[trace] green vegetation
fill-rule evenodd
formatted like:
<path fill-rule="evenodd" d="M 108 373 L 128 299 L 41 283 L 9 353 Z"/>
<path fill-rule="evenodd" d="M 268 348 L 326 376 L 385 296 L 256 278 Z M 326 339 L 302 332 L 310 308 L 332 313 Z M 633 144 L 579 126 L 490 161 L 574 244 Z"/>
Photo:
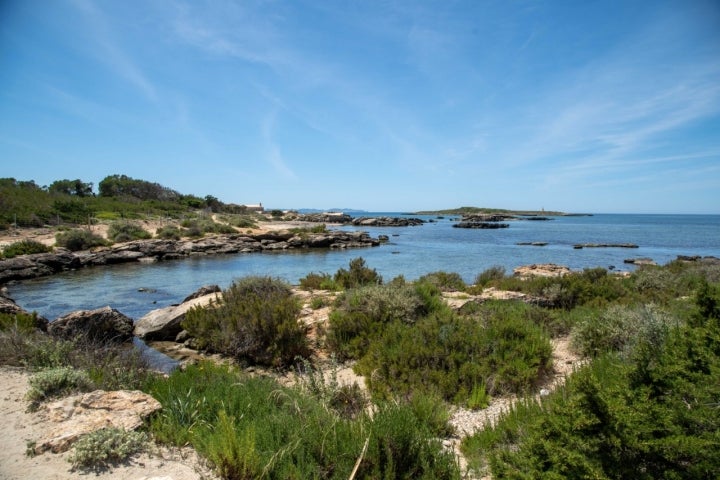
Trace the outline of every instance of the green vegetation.
<path fill-rule="evenodd" d="M 342 268 L 338 269 L 333 278 L 334 282 L 341 288 L 348 289 L 369 285 L 382 284 L 382 277 L 377 273 L 375 269 L 371 269 L 367 267 L 363 258 L 359 257 L 350 261 L 349 266 L 349 270 Z"/>
<path fill-rule="evenodd" d="M 108 239 L 116 243 L 142 239 L 149 239 L 152 235 L 140 226 L 129 222 L 123 222 L 121 223 L 114 223 L 110 225 L 107 235 Z"/>
<path fill-rule="evenodd" d="M 99 471 L 107 467 L 124 461 L 133 454 L 143 451 L 147 445 L 148 439 L 147 434 L 143 432 L 128 431 L 116 428 L 103 428 L 82 437 L 74 444 L 72 453 L 68 458 L 74 469 L 92 470 Z"/>
<path fill-rule="evenodd" d="M 86 250 L 95 247 L 108 245 L 108 242 L 103 238 L 95 234 L 88 230 L 80 229 L 74 229 L 64 232 L 60 232 L 56 234 L 56 244 L 60 247 L 73 251 L 77 251 Z"/>
<path fill-rule="evenodd" d="M 419 282 L 426 282 L 431 284 L 443 291 L 461 291 L 465 290 L 467 286 L 459 274 L 454 272 L 450 273 L 442 271 L 438 271 L 423 276 L 418 279 Z"/>
<path fill-rule="evenodd" d="M 334 409 L 326 407 L 326 401 L 297 389 L 284 388 L 268 378 L 248 377 L 223 367 L 203 363 L 175 372 L 167 379 L 156 377 L 146 389 L 163 404 L 163 410 L 150 421 L 150 429 L 157 439 L 176 445 L 192 445 L 213 464 L 222 478 L 231 479 L 269 478 L 274 479 L 348 479 L 357 460 L 361 459 L 355 479 L 388 478 L 460 479 L 460 474 L 452 454 L 444 450 L 428 425 L 419 418 L 408 404 L 381 404 L 372 418 L 363 413 L 353 419 L 342 415 Z"/>
<path fill-rule="evenodd" d="M 0 255 L 0 258 L 12 258 L 19 255 L 21 255 L 52 252 L 52 248 L 34 240 L 26 239 L 11 244 L 5 247 Z"/>
<path fill-rule="evenodd" d="M 0 332 L 18 332 L 21 334 L 30 334 L 35 332 L 36 330 L 45 328 L 44 322 L 39 319 L 36 313 L 29 314 L 25 313 L 9 314 L 11 313 L 0 313 Z M 3 357 L 0 353 L 0 359 Z"/>
<path fill-rule="evenodd" d="M 311 272 L 299 280 L 300 287 L 306 290 L 328 290 L 333 291 L 340 290 L 340 286 L 336 284 L 331 275 L 324 273 L 315 273 Z"/>
<path fill-rule="evenodd" d="M 51 398 L 62 396 L 66 396 L 73 393 L 90 391 L 93 385 L 86 371 L 64 366 L 43 370 L 30 377 L 29 383 L 31 388 L 28 394 L 28 399 L 35 403 Z"/>
<path fill-rule="evenodd" d="M 306 328 L 297 321 L 301 306 L 293 296 L 289 285 L 279 280 L 268 277 L 247 277 L 233 283 L 229 288 L 224 291 L 221 299 L 206 307 L 196 307 L 188 311 L 182 325 L 196 340 L 200 348 L 225 354 L 237 359 L 264 365 L 290 365 L 297 356 L 308 356 Z"/>

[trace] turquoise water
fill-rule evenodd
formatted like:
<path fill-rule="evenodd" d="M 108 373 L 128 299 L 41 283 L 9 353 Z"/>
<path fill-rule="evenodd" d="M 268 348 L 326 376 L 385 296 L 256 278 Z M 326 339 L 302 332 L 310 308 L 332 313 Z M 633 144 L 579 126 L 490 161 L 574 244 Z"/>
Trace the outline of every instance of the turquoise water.
<path fill-rule="evenodd" d="M 9 294 L 23 307 L 51 319 L 78 309 L 89 309 L 109 305 L 136 319 L 153 309 L 176 303 L 202 285 L 217 284 L 224 288 L 237 278 L 249 275 L 270 275 L 294 283 L 310 272 L 334 273 L 338 268 L 346 267 L 351 259 L 361 256 L 388 281 L 400 274 L 410 281 L 433 271 L 457 272 L 470 284 L 482 270 L 500 264 L 510 273 L 517 266 L 535 263 L 557 263 L 576 269 L 613 266 L 617 270 L 632 270 L 632 266 L 622 263 L 625 258 L 648 257 L 663 265 L 681 255 L 720 256 L 720 215 L 623 215 L 600 214 L 588 217 L 558 217 L 550 221 L 511 221 L 508 229 L 476 230 L 452 228 L 452 217 L 420 216 L 435 222 L 413 227 L 363 228 L 373 236 L 388 235 L 391 242 L 378 247 L 340 251 L 320 251 L 242 254 L 221 256 L 196 257 L 152 264 L 129 264 L 86 269 L 9 285 Z M 599 248 L 575 250 L 572 246 L 578 243 L 633 243 L 639 245 L 638 249 Z M 518 246 L 517 242 L 549 242 L 546 247 Z"/>

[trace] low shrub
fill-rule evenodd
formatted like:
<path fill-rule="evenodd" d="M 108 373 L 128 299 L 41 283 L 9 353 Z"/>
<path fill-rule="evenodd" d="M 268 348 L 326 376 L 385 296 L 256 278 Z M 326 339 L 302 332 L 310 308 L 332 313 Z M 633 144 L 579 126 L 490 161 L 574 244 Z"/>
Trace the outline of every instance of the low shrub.
<path fill-rule="evenodd" d="M 72 453 L 68 458 L 74 469 L 86 469 L 99 471 L 107 467 L 124 461 L 131 456 L 144 450 L 148 442 L 147 434 L 143 432 L 130 431 L 116 428 L 103 428 L 83 436 L 74 444 Z"/>
<path fill-rule="evenodd" d="M 156 230 L 156 236 L 159 238 L 169 240 L 180 240 L 182 235 L 181 230 L 175 226 L 171 226 L 167 225 Z"/>
<path fill-rule="evenodd" d="M 201 237 L 207 233 L 228 234 L 237 233 L 237 230 L 230 225 L 218 223 L 210 218 L 199 218 L 197 219 L 187 219 L 181 222 L 181 226 L 185 228 L 184 236 L 195 237 Z"/>
<path fill-rule="evenodd" d="M 86 250 L 94 247 L 107 245 L 107 241 L 101 237 L 87 230 L 81 229 L 75 229 L 64 232 L 56 233 L 56 241 L 57 245 L 72 251 L 77 251 Z"/>
<path fill-rule="evenodd" d="M 21 255 L 52 252 L 52 247 L 47 246 L 37 241 L 29 239 L 26 239 L 10 244 L 3 249 L 0 258 L 13 258 L 16 256 Z"/>
<path fill-rule="evenodd" d="M 339 296 L 335 303 L 335 309 L 330 313 L 327 340 L 329 348 L 342 360 L 351 358 L 358 359 L 366 352 L 368 347 L 382 331 L 385 325 L 393 321 L 412 323 L 427 313 L 428 310 L 421 297 L 412 285 L 376 285 L 348 290 Z"/>
<path fill-rule="evenodd" d="M 108 230 L 108 239 L 116 243 L 132 241 L 132 240 L 147 239 L 151 238 L 151 234 L 140 226 L 136 224 L 127 222 L 117 222 L 112 224 L 111 224 Z"/>
<path fill-rule="evenodd" d="M 0 313 L 0 332 L 17 332 L 21 334 L 29 334 L 46 327 L 45 322 L 39 319 L 36 313 L 29 314 L 20 312 L 15 314 L 4 313 Z"/>
<path fill-rule="evenodd" d="M 442 271 L 438 271 L 424 275 L 418 279 L 418 282 L 426 282 L 432 284 L 442 291 L 463 291 L 466 287 L 466 285 L 462 278 L 459 274 L 454 272 L 450 273 Z"/>
<path fill-rule="evenodd" d="M 29 400 L 35 403 L 51 398 L 67 395 L 72 393 L 88 391 L 92 390 L 93 385 L 89 377 L 85 371 L 75 369 L 71 367 L 57 367 L 35 373 L 29 378 L 30 389 L 27 395 Z"/>
<path fill-rule="evenodd" d="M 475 286 L 484 287 L 489 284 L 493 281 L 501 280 L 505 277 L 506 271 L 504 267 L 495 265 L 485 270 L 476 276 L 474 282 Z"/>
<path fill-rule="evenodd" d="M 437 391 L 444 399 L 464 405 L 478 385 L 485 385 L 489 394 L 518 393 L 530 390 L 552 368 L 552 348 L 546 334 L 537 326 L 521 317 L 505 314 L 500 310 L 476 317 L 458 316 L 449 311 L 436 312 L 410 325 L 394 322 L 387 326 L 379 337 L 369 347 L 367 353 L 359 361 L 356 367 L 359 373 L 367 376 L 369 388 L 375 398 L 389 398 L 417 391 Z"/>
<path fill-rule="evenodd" d="M 572 345 L 581 354 L 594 357 L 610 351 L 629 351 L 640 341 L 649 341 L 656 345 L 664 341 L 664 337 L 671 326 L 678 321 L 653 305 L 630 306 L 612 305 L 606 309 L 591 312 L 578 322 L 572 331 Z"/>
<path fill-rule="evenodd" d="M 370 285 L 378 285 L 382 284 L 382 276 L 377 273 L 375 269 L 371 269 L 365 265 L 365 261 L 361 256 L 350 261 L 349 266 L 349 270 L 342 268 L 338 269 L 333 278 L 336 284 L 345 289 L 350 289 Z"/>
<path fill-rule="evenodd" d="M 306 329 L 298 320 L 300 309 L 299 303 L 293 295 L 289 285 L 280 280 L 267 277 L 247 277 L 236 281 L 224 292 L 221 299 L 205 307 L 196 307 L 188 311 L 182 325 L 197 341 L 200 348 L 232 356 L 237 359 L 259 364 L 276 366 L 291 365 L 296 356 L 308 356 Z"/>
<path fill-rule="evenodd" d="M 336 291 L 341 288 L 333 279 L 331 275 L 324 273 L 317 273 L 311 272 L 299 280 L 300 287 L 305 290 L 325 290 Z"/>

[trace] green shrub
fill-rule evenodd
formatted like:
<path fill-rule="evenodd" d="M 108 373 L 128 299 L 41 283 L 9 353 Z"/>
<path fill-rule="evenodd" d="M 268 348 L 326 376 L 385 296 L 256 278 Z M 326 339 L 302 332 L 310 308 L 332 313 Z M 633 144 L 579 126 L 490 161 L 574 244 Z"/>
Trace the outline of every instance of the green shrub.
<path fill-rule="evenodd" d="M 677 321 L 653 305 L 647 305 L 632 307 L 616 305 L 612 305 L 606 309 L 588 315 L 577 323 L 572 332 L 572 344 L 577 351 L 587 356 L 597 356 L 605 352 L 614 351 L 629 350 L 641 340 L 650 341 L 654 344 L 662 343 L 667 332 L 672 324 Z"/>
<path fill-rule="evenodd" d="M 466 285 L 461 276 L 457 273 L 450 273 L 442 271 L 438 271 L 424 275 L 418 279 L 418 282 L 426 282 L 432 284 L 442 291 L 461 291 L 465 289 Z"/>
<path fill-rule="evenodd" d="M 495 265 L 485 270 L 476 276 L 474 282 L 475 286 L 484 287 L 493 281 L 501 280 L 505 277 L 506 271 L 504 267 Z"/>
<path fill-rule="evenodd" d="M 387 326 L 379 337 L 370 346 L 366 355 L 361 358 L 356 367 L 359 373 L 366 375 L 369 388 L 376 398 L 388 398 L 416 391 L 437 391 L 445 400 L 465 404 L 476 386 L 484 383 L 489 394 L 528 391 L 552 368 L 552 348 L 546 335 L 539 327 L 519 316 L 499 310 L 486 312 L 478 318 L 455 315 L 448 311 L 437 312 L 410 325 L 394 322 Z"/>
<path fill-rule="evenodd" d="M 218 301 L 205 307 L 196 307 L 188 311 L 182 325 L 197 340 L 199 347 L 228 355 L 240 360 L 247 360 L 254 363 L 279 366 L 291 364 L 296 356 L 304 356 L 308 355 L 306 329 L 298 320 L 300 309 L 299 302 L 293 296 L 289 285 L 280 280 L 267 277 L 248 277 L 236 281 L 226 290 Z"/>
<path fill-rule="evenodd" d="M 26 239 L 10 244 L 4 248 L 0 257 L 11 258 L 20 255 L 51 252 L 52 248 L 34 240 Z"/>
<path fill-rule="evenodd" d="M 180 229 L 174 226 L 165 226 L 156 230 L 156 236 L 159 238 L 169 240 L 181 240 L 181 233 L 182 233 Z"/>
<path fill-rule="evenodd" d="M 46 328 L 45 322 L 39 319 L 36 313 L 29 314 L 20 312 L 15 314 L 4 313 L 0 313 L 0 332 L 18 332 L 21 334 L 29 334 L 41 328 L 41 330 Z"/>
<path fill-rule="evenodd" d="M 300 287 L 306 290 L 325 290 L 336 291 L 340 289 L 340 286 L 336 284 L 331 275 L 324 273 L 315 273 L 311 272 L 299 280 Z"/>
<path fill-rule="evenodd" d="M 348 289 L 356 288 L 369 285 L 377 285 L 382 284 L 382 277 L 373 269 L 366 267 L 364 259 L 361 256 L 350 261 L 348 270 L 341 268 L 334 274 L 334 282 L 343 288 Z"/>
<path fill-rule="evenodd" d="M 328 346 L 342 360 L 350 358 L 358 359 L 364 354 L 371 343 L 382 331 L 384 325 L 396 320 L 402 322 L 411 323 L 428 313 L 428 309 L 414 287 L 409 285 L 374 285 L 348 290 L 339 296 L 329 318 L 329 329 L 327 337 Z"/>
<path fill-rule="evenodd" d="M 87 372 L 69 367 L 59 367 L 41 371 L 31 376 L 29 380 L 30 388 L 27 398 L 33 402 L 39 402 L 49 398 L 63 396 L 72 393 L 92 390 L 93 386 Z"/>
<path fill-rule="evenodd" d="M 203 217 L 196 219 L 186 219 L 180 225 L 185 228 L 185 235 L 191 237 L 201 237 L 207 233 L 228 234 L 237 233 L 237 231 L 230 225 L 218 223 L 210 218 Z"/>
<path fill-rule="evenodd" d="M 132 240 L 147 239 L 151 238 L 151 234 L 140 226 L 139 225 L 127 222 L 117 223 L 118 222 L 111 224 L 108 230 L 108 239 L 116 243 L 132 241 Z"/>
<path fill-rule="evenodd" d="M 329 373 L 324 374 L 322 370 L 317 369 L 306 359 L 301 359 L 297 366 L 299 388 L 304 392 L 314 397 L 328 408 L 333 410 L 345 418 L 356 418 L 363 413 L 368 401 L 362 389 L 355 382 L 351 385 L 342 385 L 337 381 L 338 367 L 334 357 L 332 357 Z"/>
<path fill-rule="evenodd" d="M 99 236 L 87 230 L 81 229 L 76 229 L 65 232 L 56 233 L 56 242 L 58 246 L 74 251 L 86 250 L 94 247 L 107 245 L 106 240 Z"/>
<path fill-rule="evenodd" d="M 73 451 L 68 459 L 74 468 L 87 469 L 99 471 L 108 466 L 122 462 L 132 455 L 144 450 L 148 441 L 147 435 L 143 432 L 128 431 L 116 428 L 103 428 L 83 436 L 74 444 Z"/>
<path fill-rule="evenodd" d="M 467 408 L 474 410 L 480 410 L 488 407 L 490 403 L 490 397 L 483 383 L 474 386 L 471 391 L 469 397 L 467 401 Z"/>

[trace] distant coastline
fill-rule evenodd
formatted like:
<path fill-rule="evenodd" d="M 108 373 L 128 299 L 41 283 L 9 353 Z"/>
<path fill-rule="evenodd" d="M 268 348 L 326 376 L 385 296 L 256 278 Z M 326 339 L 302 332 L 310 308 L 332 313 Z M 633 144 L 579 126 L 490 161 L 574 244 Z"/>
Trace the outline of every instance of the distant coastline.
<path fill-rule="evenodd" d="M 481 214 L 503 214 L 507 215 L 536 216 L 540 215 L 547 216 L 593 216 L 593 214 L 585 213 L 569 213 L 557 211 L 535 210 L 514 210 L 495 208 L 488 208 L 464 206 L 458 208 L 450 209 L 414 212 L 413 214 L 422 215 L 458 215 Z"/>

